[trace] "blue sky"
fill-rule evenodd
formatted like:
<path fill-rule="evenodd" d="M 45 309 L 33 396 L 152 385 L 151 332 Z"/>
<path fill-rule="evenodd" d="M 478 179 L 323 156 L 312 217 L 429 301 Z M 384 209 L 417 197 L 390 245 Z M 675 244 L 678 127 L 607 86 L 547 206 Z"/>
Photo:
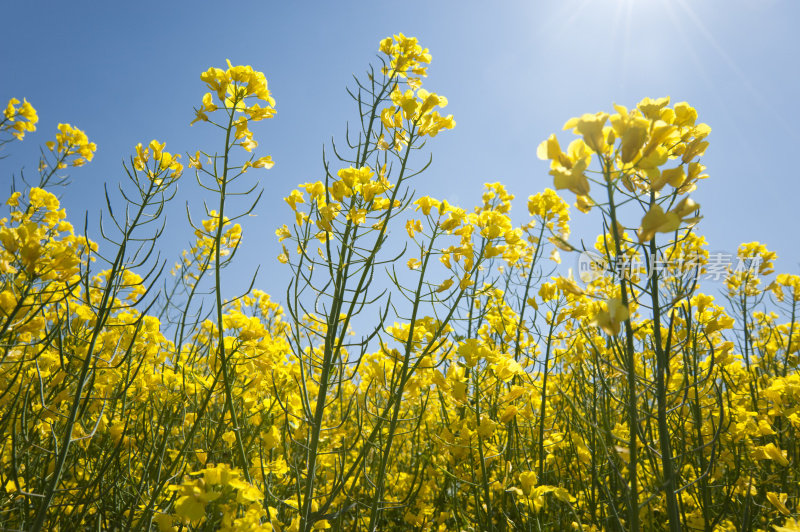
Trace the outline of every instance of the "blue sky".
<path fill-rule="evenodd" d="M 800 136 L 792 115 L 800 86 L 798 67 L 800 4 L 794 0 L 562 0 L 521 2 L 293 2 L 17 2 L 4 6 L 4 42 L 0 58 L 0 100 L 25 97 L 40 111 L 39 131 L 5 150 L 13 156 L 0 161 L 4 181 L 22 165 L 35 171 L 37 146 L 53 137 L 58 122 L 68 122 L 85 130 L 99 148 L 93 163 L 72 173 L 73 185 L 63 193 L 63 201 L 75 222 L 98 212 L 104 180 L 113 184 L 122 178 L 121 164 L 136 143 L 158 138 L 172 151 L 214 150 L 220 140 L 208 125 L 188 126 L 206 88 L 198 76 L 210 66 L 224 67 L 226 57 L 265 72 L 276 101 L 277 117 L 253 127 L 262 154 L 272 154 L 276 167 L 247 176 L 260 177 L 266 193 L 253 218 L 246 219 L 240 267 L 244 273 L 262 265 L 259 287 L 280 297 L 286 272 L 273 259 L 280 251 L 273 230 L 292 218 L 282 199 L 296 184 L 322 177 L 321 151 L 331 137 L 342 139 L 347 121 L 355 118 L 357 111 L 345 91 L 354 74 L 362 74 L 375 56 L 380 38 L 399 32 L 418 37 L 434 56 L 425 87 L 447 96 L 458 126 L 432 140 L 433 164 L 417 191 L 470 207 L 479 200 L 483 182 L 502 181 L 516 197 L 516 220 L 525 221 L 525 198 L 552 185 L 547 163 L 536 159 L 535 147 L 552 132 L 558 132 L 569 117 L 610 109 L 615 102 L 631 107 L 644 97 L 672 96 L 673 102 L 689 101 L 713 130 L 704 162 L 710 176 L 693 195 L 705 217 L 699 227 L 714 251 L 734 252 L 738 243 L 759 240 L 779 254 L 778 271 L 800 271 L 796 208 L 800 181 L 792 164 Z M 170 253 L 189 242 L 190 234 L 182 214 L 185 201 L 196 214 L 203 198 L 187 171 L 163 242 Z M 598 230 L 595 219 L 574 211 L 573 237 L 592 241 Z"/>

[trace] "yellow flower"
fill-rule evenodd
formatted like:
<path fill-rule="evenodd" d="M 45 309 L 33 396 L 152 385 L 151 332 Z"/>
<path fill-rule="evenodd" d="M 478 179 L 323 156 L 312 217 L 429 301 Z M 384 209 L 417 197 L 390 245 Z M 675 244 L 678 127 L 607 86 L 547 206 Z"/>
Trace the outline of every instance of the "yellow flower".
<path fill-rule="evenodd" d="M 420 220 L 408 220 L 406 223 L 406 230 L 410 238 L 414 238 L 417 231 L 418 232 L 422 232 L 423 228 Z"/>
<path fill-rule="evenodd" d="M 366 209 L 359 209 L 351 208 L 346 215 L 346 219 L 350 221 L 355 225 L 360 225 L 365 223 L 367 213 Z"/>
<path fill-rule="evenodd" d="M 190 125 L 192 125 L 196 122 L 200 120 L 204 121 L 208 121 L 207 113 L 215 111 L 217 107 L 213 102 L 213 98 L 211 93 L 206 93 L 202 100 L 202 104 L 200 108 L 196 110 L 196 118 L 192 121 Z"/>
<path fill-rule="evenodd" d="M 660 191 L 666 183 L 670 184 L 674 188 L 680 188 L 686 180 L 686 174 L 683 166 L 679 166 L 675 168 L 660 170 L 660 175 L 657 179 L 653 181 L 652 188 L 655 191 Z"/>
<path fill-rule="evenodd" d="M 270 169 L 274 166 L 274 162 L 270 156 L 265 156 L 255 160 L 252 164 L 252 167 L 257 168 L 261 168 Z"/>
<path fill-rule="evenodd" d="M 591 322 L 592 325 L 601 327 L 608 335 L 613 336 L 617 335 L 620 330 L 620 324 L 629 318 L 629 310 L 627 306 L 623 305 L 620 298 L 615 297 L 609 299 L 606 303 L 606 310 L 601 310 Z"/>
<path fill-rule="evenodd" d="M 286 247 L 282 245 L 282 253 L 278 255 L 277 260 L 281 263 L 286 265 L 289 261 L 289 253 Z"/>
<path fill-rule="evenodd" d="M 557 288 L 563 292 L 563 293 L 568 294 L 575 296 L 581 296 L 584 294 L 584 290 L 579 287 L 572 278 L 572 271 L 570 270 L 568 278 L 560 277 L 554 278 Z M 542 293 L 540 290 L 540 296 Z"/>
<path fill-rule="evenodd" d="M 319 217 L 316 223 L 319 228 L 325 231 L 331 231 L 332 227 L 331 223 L 338 215 L 340 211 L 341 205 L 337 203 L 332 203 L 319 207 L 318 211 Z"/>
<path fill-rule="evenodd" d="M 639 154 L 641 149 L 644 145 L 647 135 L 649 127 L 649 122 L 641 117 L 634 117 L 630 125 L 626 126 L 624 132 L 621 137 L 620 148 L 620 160 L 624 163 L 628 163 L 634 160 Z"/>
<path fill-rule="evenodd" d="M 772 460 L 783 466 L 788 466 L 790 463 L 786 457 L 784 452 L 773 443 L 770 443 L 766 445 L 756 447 L 753 452 L 753 458 L 756 460 Z"/>
<path fill-rule="evenodd" d="M 539 159 L 546 160 L 555 160 L 563 154 L 555 134 L 552 134 L 537 147 L 537 155 Z"/>
<path fill-rule="evenodd" d="M 669 97 L 666 97 L 657 99 L 645 98 L 638 103 L 637 107 L 647 119 L 656 120 L 661 118 L 661 113 L 663 108 L 669 105 L 670 99 Z"/>
<path fill-rule="evenodd" d="M 786 515 L 791 515 L 791 511 L 787 508 L 785 504 L 788 497 L 788 493 L 783 493 L 767 492 L 767 498 L 771 504 L 777 508 L 781 514 Z"/>
<path fill-rule="evenodd" d="M 530 496 L 533 489 L 537 484 L 538 480 L 536 473 L 532 471 L 520 473 L 519 478 L 521 486 L 523 492 L 526 496 Z"/>
<path fill-rule="evenodd" d="M 292 234 L 287 225 L 284 224 L 274 232 L 278 238 L 280 242 L 292 236 Z"/>
<path fill-rule="evenodd" d="M 504 409 L 500 415 L 499 419 L 502 423 L 506 423 L 510 421 L 516 416 L 518 412 L 518 408 L 513 405 L 507 405 Z"/>
<path fill-rule="evenodd" d="M 190 521 L 198 521 L 204 517 L 205 513 L 205 506 L 203 502 L 194 497 L 188 495 L 184 495 L 178 499 L 175 505 L 176 514 L 180 517 L 188 519 Z"/>
<path fill-rule="evenodd" d="M 494 421 L 489 418 L 485 416 L 482 416 L 480 423 L 477 429 L 477 433 L 484 438 L 489 438 L 493 435 L 497 425 Z"/>
<path fill-rule="evenodd" d="M 497 362 L 492 365 L 492 369 L 497 378 L 504 382 L 508 382 L 516 375 L 524 374 L 524 371 L 518 362 L 507 356 L 501 356 Z"/>
<path fill-rule="evenodd" d="M 303 195 L 301 191 L 294 189 L 288 197 L 284 198 L 284 201 L 289 205 L 292 210 L 296 211 L 297 209 L 296 205 L 299 203 L 304 203 L 305 201 Z"/>
<path fill-rule="evenodd" d="M 416 207 L 415 210 L 422 210 L 423 214 L 427 216 L 430 215 L 431 210 L 435 208 L 438 209 L 440 206 L 440 202 L 428 196 L 423 196 L 415 202 Z"/>
<path fill-rule="evenodd" d="M 645 242 L 651 240 L 658 231 L 664 233 L 676 231 L 680 225 L 680 218 L 674 214 L 670 216 L 664 212 L 660 205 L 657 204 L 652 206 L 643 218 L 638 232 L 639 242 Z"/>
<path fill-rule="evenodd" d="M 557 190 L 567 189 L 579 196 L 587 196 L 590 192 L 590 185 L 585 172 L 588 166 L 588 159 L 581 158 L 570 168 L 558 165 L 549 172 L 554 176 L 554 185 Z"/>
<path fill-rule="evenodd" d="M 447 99 L 443 96 L 438 95 L 434 93 L 431 93 L 424 89 L 419 89 L 416 95 L 420 98 L 421 102 L 418 112 L 419 117 L 420 116 L 427 114 L 436 106 L 442 108 L 446 107 L 448 103 Z"/>
<path fill-rule="evenodd" d="M 173 520 L 172 516 L 162 513 L 158 513 L 154 516 L 154 520 L 158 527 L 160 532 L 170 532 L 174 529 L 172 524 Z"/>
<path fill-rule="evenodd" d="M 800 522 L 793 518 L 789 518 L 784 524 L 784 526 L 773 525 L 775 532 L 800 532 Z"/>
<path fill-rule="evenodd" d="M 573 118 L 566 122 L 563 130 L 572 129 L 574 133 L 582 135 L 585 143 L 590 149 L 597 153 L 604 153 L 606 147 L 604 137 L 603 128 L 607 120 L 609 115 L 603 112 L 593 114 L 585 114 L 578 118 Z"/>
<path fill-rule="evenodd" d="M 687 163 L 693 159 L 703 154 L 708 147 L 709 143 L 701 138 L 694 138 L 686 147 L 684 152 L 682 156 L 682 162 Z"/>
<path fill-rule="evenodd" d="M 436 288 L 436 292 L 439 293 L 443 292 L 449 289 L 454 284 L 454 280 L 451 278 L 444 281 Z"/>

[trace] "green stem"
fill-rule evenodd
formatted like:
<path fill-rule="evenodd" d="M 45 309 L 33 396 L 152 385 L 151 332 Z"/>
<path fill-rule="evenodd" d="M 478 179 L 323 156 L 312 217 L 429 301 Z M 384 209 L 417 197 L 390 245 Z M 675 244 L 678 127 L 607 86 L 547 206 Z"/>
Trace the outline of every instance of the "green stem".
<path fill-rule="evenodd" d="M 638 486 L 638 450 L 637 446 L 638 430 L 638 420 L 636 386 L 636 364 L 634 344 L 634 334 L 629 318 L 624 321 L 625 335 L 625 345 L 628 394 L 627 402 L 629 431 L 628 443 L 629 447 L 628 480 L 628 489 L 627 496 L 629 529 L 634 532 L 640 530 L 639 517 Z M 612 170 L 610 161 L 603 160 L 603 170 L 606 183 L 615 253 L 615 262 L 619 265 L 622 260 L 622 237 L 619 233 L 614 196 L 614 187 L 611 177 Z M 621 303 L 625 308 L 630 303 L 627 282 L 624 272 L 620 272 Z"/>
<path fill-rule="evenodd" d="M 653 321 L 654 343 L 656 358 L 656 383 L 657 419 L 661 457 L 663 481 L 663 488 L 667 504 L 667 512 L 668 524 L 670 532 L 681 532 L 681 523 L 676 491 L 676 481 L 672 461 L 672 453 L 669 427 L 667 421 L 667 401 L 666 378 L 669 362 L 669 353 L 665 351 L 662 341 L 661 332 L 661 312 L 659 298 L 659 275 L 655 266 L 657 249 L 655 238 L 651 238 L 649 246 L 651 271 L 650 288 L 653 313 Z M 655 204 L 655 197 L 651 195 L 651 206 Z"/>
<path fill-rule="evenodd" d="M 223 171 L 220 186 L 220 192 L 219 207 L 214 249 L 215 259 L 215 287 L 218 333 L 218 359 L 221 365 L 225 395 L 226 405 L 230 413 L 241 468 L 248 483 L 252 483 L 245 451 L 232 394 L 232 378 L 228 371 L 224 340 L 221 264 L 221 251 L 224 220 L 224 214 L 228 173 L 229 156 L 231 147 L 230 139 L 236 107 L 235 102 L 230 111 L 228 126 L 226 132 Z M 224 418 L 224 411 L 220 421 L 221 426 Z"/>

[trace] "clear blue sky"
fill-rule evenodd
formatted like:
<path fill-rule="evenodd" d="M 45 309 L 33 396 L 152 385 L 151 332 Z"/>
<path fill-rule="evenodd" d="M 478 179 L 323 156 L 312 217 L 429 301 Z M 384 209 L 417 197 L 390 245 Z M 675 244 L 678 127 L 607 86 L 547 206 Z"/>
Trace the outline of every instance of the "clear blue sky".
<path fill-rule="evenodd" d="M 582 0 L 492 2 L 421 2 L 101 2 L 16 2 L 3 5 L 4 41 L 0 58 L 0 98 L 25 97 L 40 111 L 39 129 L 22 143 L 6 148 L 15 155 L 0 162 L 4 180 L 22 164 L 35 171 L 37 145 L 53 137 L 57 122 L 69 122 L 85 130 L 99 148 L 93 163 L 72 173 L 74 185 L 62 195 L 73 220 L 79 222 L 84 211 L 98 212 L 103 182 L 121 179 L 121 163 L 136 143 L 158 138 L 172 151 L 212 150 L 220 143 L 208 125 L 188 126 L 206 88 L 198 76 L 210 66 L 223 67 L 227 57 L 235 64 L 249 64 L 265 73 L 277 102 L 277 117 L 253 127 L 263 154 L 271 154 L 277 163 L 273 170 L 248 173 L 260 177 L 267 192 L 254 218 L 246 219 L 241 271 L 263 265 L 258 286 L 280 298 L 286 273 L 273 259 L 280 252 L 272 231 L 292 218 L 281 199 L 298 183 L 322 177 L 321 148 L 333 136 L 342 140 L 346 122 L 357 115 L 344 87 L 374 59 L 380 38 L 399 32 L 418 37 L 434 56 L 426 86 L 448 98 L 458 126 L 432 140 L 434 163 L 417 191 L 469 206 L 478 201 L 484 181 L 502 181 L 517 196 L 516 219 L 525 220 L 524 198 L 553 184 L 546 163 L 535 158 L 536 145 L 570 117 L 611 108 L 613 101 L 631 107 L 643 97 L 671 96 L 673 101 L 689 101 L 713 130 L 704 163 L 710 176 L 693 196 L 704 208 L 700 228 L 714 251 L 734 252 L 738 243 L 759 239 L 779 254 L 778 269 L 798 274 L 800 259 L 797 216 L 800 181 L 794 158 L 800 139 L 794 116 L 800 85 L 798 68 L 800 3 L 795 0 Z M 190 237 L 179 207 L 172 213 L 165 241 L 182 247 Z M 573 236 L 593 239 L 599 228 L 575 210 Z M 202 197 L 187 171 L 180 198 L 196 210 Z"/>

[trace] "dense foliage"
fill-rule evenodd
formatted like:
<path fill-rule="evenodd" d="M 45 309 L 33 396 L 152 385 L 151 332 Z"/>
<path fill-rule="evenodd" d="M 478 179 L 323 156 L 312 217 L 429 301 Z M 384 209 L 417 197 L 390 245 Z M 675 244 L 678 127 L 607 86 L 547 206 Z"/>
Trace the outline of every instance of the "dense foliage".
<path fill-rule="evenodd" d="M 422 87 L 431 55 L 414 40 L 400 34 L 380 42 L 380 64 L 350 89 L 359 113 L 344 142 L 332 146 L 318 181 L 300 185 L 285 198 L 295 218 L 275 232 L 284 247 L 277 260 L 293 273 L 277 301 L 256 288 L 239 295 L 225 291 L 225 275 L 244 236 L 237 220 L 254 210 L 260 194 L 257 173 L 273 166 L 270 156 L 259 156 L 249 124 L 274 116 L 274 104 L 264 75 L 245 65 L 210 69 L 200 77 L 208 88 L 194 122 L 218 127 L 221 151 L 199 150 L 185 159 L 214 208 L 192 226 L 195 238 L 168 276 L 153 251 L 164 224 L 164 206 L 187 179 L 181 159 L 156 140 L 134 147 L 116 200 L 109 200 L 98 242 L 75 231 L 56 197 L 67 167 L 89 163 L 96 149 L 83 131 L 64 123 L 43 150 L 37 182 L 12 192 L 0 228 L 0 524 L 3 530 L 554 530 L 798 530 L 800 395 L 798 371 L 800 276 L 772 274 L 774 254 L 758 243 L 743 244 L 731 265 L 719 264 L 696 231 L 700 208 L 689 196 L 707 177 L 700 162 L 710 131 L 688 104 L 659 99 L 569 120 L 564 127 L 576 135 L 564 152 L 554 134 L 538 148 L 539 157 L 549 161 L 555 189 L 575 195 L 577 211 L 596 213 L 604 222 L 590 249 L 579 249 L 569 235 L 570 205 L 550 188 L 529 197 L 527 222 L 516 226 L 510 215 L 513 197 L 500 183 L 486 184 L 482 204 L 468 210 L 416 192 L 410 186 L 430 161 L 421 151 L 434 136 L 456 126 L 452 116 L 441 114 L 448 100 Z M 31 104 L 11 99 L 0 123 L 0 141 L 7 147 L 35 129 L 38 118 Z M 580 280 L 560 274 L 560 257 L 581 254 Z M 722 298 L 701 291 L 700 282 L 715 274 L 725 281 Z"/>

